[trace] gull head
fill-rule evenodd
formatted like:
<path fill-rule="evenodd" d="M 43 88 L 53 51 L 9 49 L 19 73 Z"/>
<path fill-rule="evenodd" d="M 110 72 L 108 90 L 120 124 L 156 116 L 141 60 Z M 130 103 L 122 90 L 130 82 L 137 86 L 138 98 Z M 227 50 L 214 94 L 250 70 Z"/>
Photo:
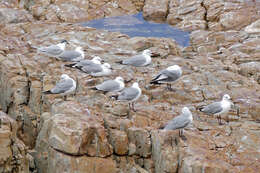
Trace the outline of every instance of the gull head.
<path fill-rule="evenodd" d="M 105 63 L 104 62 L 103 67 L 110 69 L 111 69 L 111 65 L 107 63 Z"/>
<path fill-rule="evenodd" d="M 115 80 L 117 81 L 124 82 L 124 79 L 123 78 L 119 76 L 118 78 L 117 76 Z"/>
<path fill-rule="evenodd" d="M 147 49 L 143 51 L 143 55 L 147 55 L 151 56 L 152 54 L 151 50 Z"/>
<path fill-rule="evenodd" d="M 62 81 L 63 80 L 71 78 L 66 74 L 62 74 L 61 77 Z"/>
<path fill-rule="evenodd" d="M 177 65 L 172 65 L 174 66 L 170 66 L 166 69 L 170 71 L 175 71 L 176 70 L 177 71 L 181 71 L 181 67 Z"/>
<path fill-rule="evenodd" d="M 222 100 L 226 100 L 227 101 L 231 100 L 231 97 L 227 94 L 225 94 L 222 99 Z"/>
<path fill-rule="evenodd" d="M 132 87 L 137 88 L 139 88 L 139 84 L 136 82 L 134 82 L 132 86 Z"/>
<path fill-rule="evenodd" d="M 182 113 L 186 115 L 187 113 L 187 115 L 190 114 L 191 114 L 191 113 L 188 107 L 183 107 L 182 109 Z"/>
<path fill-rule="evenodd" d="M 101 64 L 102 60 L 99 56 L 95 56 L 91 61 L 92 61 L 97 64 Z"/>
<path fill-rule="evenodd" d="M 62 39 L 60 43 L 65 44 L 69 44 L 69 42 L 68 41 L 64 39 L 63 41 Z"/>
<path fill-rule="evenodd" d="M 56 45 L 59 46 L 63 51 L 65 48 L 66 44 L 69 44 L 67 40 L 63 40 L 58 44 Z"/>
<path fill-rule="evenodd" d="M 77 46 L 75 50 L 80 52 L 84 51 L 82 49 L 82 47 L 78 46 L 78 48 Z"/>

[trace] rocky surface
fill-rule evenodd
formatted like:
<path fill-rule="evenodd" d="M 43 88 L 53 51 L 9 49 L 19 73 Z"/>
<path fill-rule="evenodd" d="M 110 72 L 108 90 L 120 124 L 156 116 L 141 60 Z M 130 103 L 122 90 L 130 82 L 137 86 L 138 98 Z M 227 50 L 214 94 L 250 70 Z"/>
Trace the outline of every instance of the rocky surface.
<path fill-rule="evenodd" d="M 163 1 L 156 6 L 157 1 L 123 1 L 93 1 L 44 1 L 23 0 L 19 1 L 0 1 L 0 24 L 0 111 L 0 121 L 0 172 L 105 172 L 132 172 L 149 173 L 178 172 L 182 173 L 213 172 L 243 172 L 254 173 L 259 171 L 260 159 L 260 102 L 259 35 L 259 3 L 254 1 L 210 0 L 195 1 L 191 0 L 179 1 L 175 0 Z M 167 38 L 156 38 L 130 37 L 120 33 L 103 31 L 92 28 L 85 28 L 68 22 L 78 22 L 101 17 L 135 13 L 142 8 L 147 19 L 164 21 L 190 31 L 191 46 L 184 48 L 180 47 L 175 41 Z M 37 53 L 34 47 L 45 46 L 56 43 L 65 38 L 71 43 L 67 49 L 72 49 L 76 46 L 82 46 L 85 51 L 87 59 L 98 55 L 111 64 L 114 70 L 111 77 L 93 78 L 77 70 L 65 67 L 63 62 Z M 129 111 L 127 104 L 113 101 L 106 95 L 90 89 L 92 86 L 119 75 L 129 82 L 125 85 L 130 86 L 133 81 L 139 82 L 143 94 L 136 104 L 137 112 Z M 216 119 L 198 112 L 196 108 L 220 99 L 225 92 L 232 97 L 235 107 L 223 118 L 226 123 L 219 127 Z M 167 91 L 164 86 L 152 86 L 148 82 L 158 71 L 172 64 L 179 64 L 183 70 L 183 77 L 173 85 L 174 91 Z M 193 112 L 194 123 L 184 131 L 185 138 L 180 138 L 177 131 L 162 131 L 158 128 L 180 113 L 182 106 L 188 106 Z M 77 92 L 65 101 L 58 95 L 43 95 L 42 92 L 51 88 L 59 78 L 62 73 L 66 73 L 78 82 Z M 129 57 L 147 48 L 151 49 L 155 55 L 152 59 L 152 64 L 147 67 L 135 68 L 118 65 L 116 61 Z"/>

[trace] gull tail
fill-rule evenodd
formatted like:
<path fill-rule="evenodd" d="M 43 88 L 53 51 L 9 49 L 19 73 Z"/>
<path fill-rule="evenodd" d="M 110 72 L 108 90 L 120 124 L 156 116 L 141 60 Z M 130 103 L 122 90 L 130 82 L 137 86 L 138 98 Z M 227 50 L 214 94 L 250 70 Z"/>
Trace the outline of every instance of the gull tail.
<path fill-rule="evenodd" d="M 159 81 L 155 80 L 151 80 L 150 83 L 151 84 L 160 84 Z"/>
<path fill-rule="evenodd" d="M 96 86 L 89 88 L 92 90 L 99 90 L 95 87 Z"/>
<path fill-rule="evenodd" d="M 41 93 L 46 94 L 54 94 L 50 91 L 52 90 L 47 90 L 49 91 L 44 91 Z"/>
<path fill-rule="evenodd" d="M 123 60 L 119 60 L 121 61 L 116 61 L 116 63 L 123 64 Z"/>
<path fill-rule="evenodd" d="M 65 64 L 66 67 L 72 67 L 70 68 L 76 67 L 74 66 L 78 63 L 74 63 L 70 64 Z"/>
<path fill-rule="evenodd" d="M 198 110 L 202 112 L 204 111 L 203 108 L 204 110 L 204 106 L 200 106 L 202 107 L 198 107 Z"/>
<path fill-rule="evenodd" d="M 165 128 L 165 125 L 161 125 L 160 124 L 159 129 L 161 129 L 161 130 Z"/>

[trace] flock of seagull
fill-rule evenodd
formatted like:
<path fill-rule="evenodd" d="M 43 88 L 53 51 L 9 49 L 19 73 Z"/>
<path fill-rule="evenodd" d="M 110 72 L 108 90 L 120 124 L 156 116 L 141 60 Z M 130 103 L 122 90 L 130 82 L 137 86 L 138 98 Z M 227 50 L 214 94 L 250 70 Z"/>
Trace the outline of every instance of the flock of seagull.
<path fill-rule="evenodd" d="M 51 57 L 55 57 L 56 58 L 63 61 L 69 61 L 73 63 L 64 65 L 65 66 L 78 69 L 85 73 L 95 77 L 100 76 L 107 76 L 111 74 L 112 70 L 111 65 L 103 62 L 101 58 L 97 56 L 90 60 L 84 58 L 84 52 L 81 47 L 78 47 L 74 50 L 65 50 L 66 45 L 69 41 L 63 40 L 59 44 L 46 47 L 38 48 L 38 53 L 41 53 Z M 116 77 L 115 79 L 107 80 L 100 84 L 99 84 L 92 88 L 93 89 L 101 91 L 105 93 L 110 91 L 117 94 L 110 96 L 119 101 L 124 101 L 128 102 L 129 108 L 130 110 L 137 111 L 134 107 L 134 102 L 141 96 L 142 92 L 137 82 L 134 82 L 131 87 L 125 88 L 124 78 L 120 77 Z M 182 71 L 181 67 L 177 65 L 174 65 L 160 71 L 150 82 L 150 84 L 167 84 L 167 89 L 172 91 L 171 85 L 174 81 L 178 80 L 182 75 Z M 227 94 L 225 94 L 221 101 L 212 103 L 199 109 L 202 113 L 203 112 L 208 115 L 213 115 L 217 116 L 218 123 L 221 124 L 221 115 L 227 113 L 230 109 L 232 104 L 230 96 Z M 192 123 L 193 119 L 192 114 L 188 107 L 183 107 L 182 113 L 178 116 L 169 121 L 163 128 L 165 130 L 172 130 L 179 129 L 179 135 L 182 136 L 183 134 L 183 129 Z M 70 77 L 66 74 L 62 74 L 60 79 L 52 89 L 42 92 L 45 94 L 60 94 L 65 96 L 74 92 L 76 88 L 76 84 L 75 80 Z M 128 65 L 136 67 L 141 67 L 149 65 L 152 61 L 151 56 L 152 54 L 150 50 L 146 49 L 140 54 L 136 55 L 124 60 L 117 62 L 123 65 Z"/>

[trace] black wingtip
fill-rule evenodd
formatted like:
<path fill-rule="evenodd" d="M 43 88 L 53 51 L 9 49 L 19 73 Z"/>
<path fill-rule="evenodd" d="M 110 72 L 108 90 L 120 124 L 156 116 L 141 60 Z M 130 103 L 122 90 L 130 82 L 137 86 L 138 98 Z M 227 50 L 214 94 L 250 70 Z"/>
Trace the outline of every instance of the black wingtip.
<path fill-rule="evenodd" d="M 41 92 L 44 94 L 52 94 L 50 90 L 46 91 Z"/>
<path fill-rule="evenodd" d="M 76 64 L 77 63 L 74 63 L 70 64 L 65 64 L 66 67 L 71 67 L 71 68 L 75 66 Z"/>
<path fill-rule="evenodd" d="M 203 112 L 204 107 L 199 107 L 198 109 L 199 111 Z"/>
<path fill-rule="evenodd" d="M 150 80 L 150 84 L 161 84 L 157 82 L 159 81 L 157 81 L 152 80 L 151 82 Z"/>
<path fill-rule="evenodd" d="M 121 64 L 123 64 L 123 60 L 119 60 L 121 61 L 116 61 L 116 63 Z"/>

